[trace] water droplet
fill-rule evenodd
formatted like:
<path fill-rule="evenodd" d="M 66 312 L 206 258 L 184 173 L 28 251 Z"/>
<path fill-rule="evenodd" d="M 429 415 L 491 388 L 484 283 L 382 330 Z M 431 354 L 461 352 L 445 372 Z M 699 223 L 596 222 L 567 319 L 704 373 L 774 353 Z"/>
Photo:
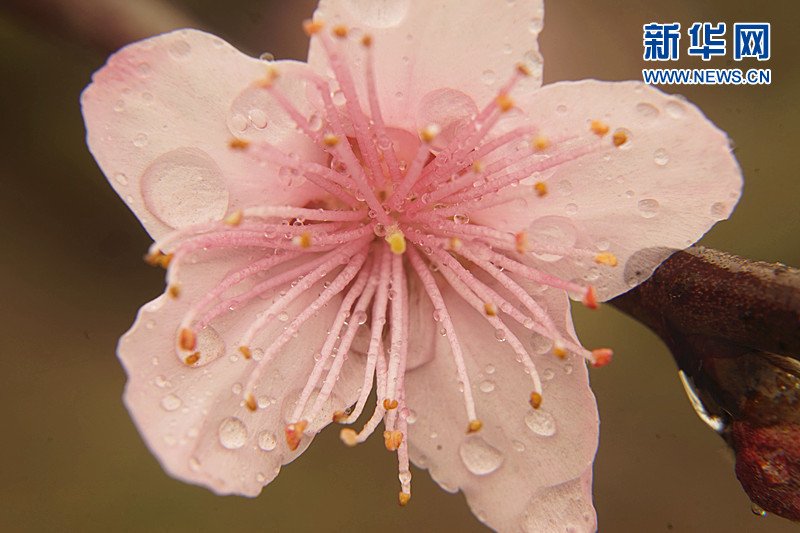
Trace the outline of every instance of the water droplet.
<path fill-rule="evenodd" d="M 610 242 L 606 239 L 599 239 L 595 244 L 598 250 L 601 251 L 606 251 L 608 250 L 610 246 Z"/>
<path fill-rule="evenodd" d="M 263 473 L 259 472 L 258 472 L 255 477 L 256 481 L 263 484 L 266 480 L 266 476 Z"/>
<path fill-rule="evenodd" d="M 667 114 L 671 117 L 675 119 L 682 118 L 685 114 L 685 110 L 683 104 L 677 101 L 669 101 L 665 106 Z"/>
<path fill-rule="evenodd" d="M 173 394 L 170 394 L 161 399 L 161 406 L 164 410 L 169 412 L 177 410 L 181 406 L 182 402 L 178 397 Z"/>
<path fill-rule="evenodd" d="M 433 140 L 432 147 L 440 150 L 446 147 L 455 137 L 461 131 L 470 124 L 472 117 L 478 113 L 478 107 L 469 95 L 456 89 L 442 88 L 430 92 L 424 95 L 418 104 L 416 118 L 416 124 L 418 131 L 433 124 L 439 126 L 439 132 Z M 443 153 L 439 156 L 442 161 L 447 154 Z M 422 201 L 426 201 L 424 195 Z"/>
<path fill-rule="evenodd" d="M 266 113 L 261 109 L 254 109 L 249 109 L 248 116 L 249 120 L 251 124 L 255 127 L 259 129 L 264 129 L 267 125 L 268 122 Z"/>
<path fill-rule="evenodd" d="M 143 92 L 141 95 L 142 100 L 149 103 L 153 101 L 153 94 L 149 92 Z"/>
<path fill-rule="evenodd" d="M 496 371 L 496 370 L 495 366 L 491 364 L 487 364 L 485 368 L 486 373 L 490 375 L 494 374 Z"/>
<path fill-rule="evenodd" d="M 241 114 L 237 113 L 231 117 L 231 126 L 234 131 L 241 132 L 245 131 L 249 127 L 248 118 Z"/>
<path fill-rule="evenodd" d="M 636 193 L 632 190 L 626 190 L 624 194 L 626 198 L 633 198 L 635 194 Z"/>
<path fill-rule="evenodd" d="M 188 463 L 189 463 L 189 467 L 192 471 L 197 472 L 200 470 L 200 462 L 196 457 L 192 456 L 191 458 L 190 456 Z"/>
<path fill-rule="evenodd" d="M 548 381 L 552 380 L 555 376 L 555 374 L 554 370 L 550 368 L 546 368 L 542 373 L 542 378 L 544 381 Z"/>
<path fill-rule="evenodd" d="M 563 366 L 563 369 L 566 375 L 570 375 L 573 371 L 574 370 L 572 365 L 568 363 Z"/>
<path fill-rule="evenodd" d="M 144 172 L 141 182 L 142 195 L 147 209 L 162 222 L 170 227 L 175 228 L 221 219 L 227 213 L 229 194 L 223 173 L 212 159 L 203 151 L 192 148 L 181 148 L 163 154 L 150 164 Z"/>
<path fill-rule="evenodd" d="M 469 223 L 469 218 L 467 215 L 463 214 L 455 214 L 453 218 L 454 218 L 454 222 L 455 222 L 459 224 L 465 224 Z"/>
<path fill-rule="evenodd" d="M 134 138 L 132 142 L 134 146 L 139 147 L 143 147 L 147 145 L 148 143 L 148 138 L 146 134 L 142 133 L 138 133 Z"/>
<path fill-rule="evenodd" d="M 239 395 L 242 393 L 243 387 L 241 383 L 235 383 L 232 387 L 232 393 L 235 395 Z"/>
<path fill-rule="evenodd" d="M 168 386 L 170 384 L 166 377 L 162 375 L 158 375 L 154 380 L 155 385 L 159 388 L 164 388 Z"/>
<path fill-rule="evenodd" d="M 344 105 L 346 102 L 346 97 L 343 91 L 339 90 L 336 90 L 332 95 L 332 100 L 335 105 L 340 106 Z"/>
<path fill-rule="evenodd" d="M 506 336 L 504 331 L 499 328 L 495 330 L 494 336 L 496 340 L 500 342 L 504 342 L 506 340 Z"/>
<path fill-rule="evenodd" d="M 538 244 L 544 247 L 551 246 L 568 248 L 574 246 L 577 240 L 577 230 L 574 225 L 568 218 L 559 216 L 549 215 L 534 220 L 528 228 L 528 237 L 534 251 Z M 544 254 L 533 254 L 541 260 L 549 262 L 557 261 L 563 257 L 559 255 L 542 253 Z"/>
<path fill-rule="evenodd" d="M 124 109 L 125 105 L 125 104 L 124 100 L 119 99 L 121 100 L 117 100 L 113 107 L 114 111 L 119 112 L 120 112 Z"/>
<path fill-rule="evenodd" d="M 121 173 L 116 173 L 114 176 L 115 181 L 120 184 L 120 185 L 125 186 L 128 184 L 128 180 L 125 174 Z"/>
<path fill-rule="evenodd" d="M 236 449 L 240 448 L 245 444 L 247 437 L 247 430 L 246 426 L 240 419 L 233 417 L 228 417 L 222 421 L 218 429 L 218 437 L 221 445 L 227 449 Z"/>
<path fill-rule="evenodd" d="M 761 507 L 757 504 L 753 503 L 751 505 L 751 511 L 753 514 L 758 516 L 763 517 L 767 516 L 767 512 Z"/>
<path fill-rule="evenodd" d="M 564 209 L 565 213 L 569 216 L 573 216 L 578 213 L 578 208 L 577 204 L 573 203 L 570 203 L 566 204 Z"/>
<path fill-rule="evenodd" d="M 414 424 L 417 420 L 417 413 L 413 410 L 409 410 L 407 415 L 406 420 L 408 424 Z"/>
<path fill-rule="evenodd" d="M 533 350 L 535 354 L 541 355 L 547 353 L 552 349 L 554 344 L 552 339 L 544 336 L 537 333 L 533 333 L 531 337 L 531 341 Z"/>
<path fill-rule="evenodd" d="M 481 78 L 484 84 L 488 85 L 492 85 L 496 81 L 497 77 L 494 70 L 488 69 L 483 72 Z"/>
<path fill-rule="evenodd" d="M 638 202 L 638 208 L 641 215 L 645 218 L 651 218 L 657 215 L 660 206 L 658 201 L 649 197 L 648 199 L 643 199 Z"/>
<path fill-rule="evenodd" d="M 367 315 L 365 311 L 360 310 L 356 310 L 358 311 L 355 311 L 352 318 L 358 325 L 362 325 L 366 323 L 367 319 Z"/>
<path fill-rule="evenodd" d="M 261 450 L 266 451 L 271 451 L 275 449 L 277 445 L 277 441 L 273 433 L 265 430 L 259 433 L 258 438 L 258 445 Z"/>
<path fill-rule="evenodd" d="M 459 453 L 463 463 L 469 472 L 476 475 L 487 475 L 497 470 L 502 464 L 504 460 L 503 454 L 498 450 L 489 444 L 481 437 L 474 436 L 467 439 L 459 448 Z"/>
<path fill-rule="evenodd" d="M 562 114 L 566 113 L 567 111 L 567 106 L 562 104 L 556 107 L 556 112 Z"/>
<path fill-rule="evenodd" d="M 373 0 L 346 0 L 347 11 L 357 17 L 363 24 L 377 28 L 386 28 L 398 25 L 405 19 L 409 9 L 410 0 L 395 0 L 391 2 L 376 2 Z M 413 35 L 409 34 L 405 37 L 409 41 L 413 39 Z"/>
<path fill-rule="evenodd" d="M 166 434 L 163 439 L 165 443 L 169 446 L 173 446 L 177 443 L 177 439 L 174 435 L 170 434 Z"/>
<path fill-rule="evenodd" d="M 276 318 L 277 318 L 277 320 L 281 322 L 285 322 L 289 320 L 289 315 L 287 312 L 283 311 L 278 314 Z"/>
<path fill-rule="evenodd" d="M 168 49 L 169 53 L 173 58 L 178 59 L 184 59 L 188 57 L 191 52 L 191 45 L 187 42 L 183 40 L 176 40 L 169 45 Z"/>
<path fill-rule="evenodd" d="M 260 60 L 268 62 L 271 62 L 275 60 L 275 56 L 271 53 L 269 52 L 265 52 L 261 54 L 260 53 L 259 58 Z"/>
<path fill-rule="evenodd" d="M 710 211 L 711 215 L 716 218 L 725 218 L 728 213 L 728 208 L 726 204 L 719 202 L 712 204 Z"/>
<path fill-rule="evenodd" d="M 480 390 L 485 393 L 489 393 L 495 390 L 495 383 L 489 380 L 484 380 L 480 385 Z"/>
<path fill-rule="evenodd" d="M 649 121 L 655 120 L 660 114 L 658 108 L 651 104 L 646 102 L 641 102 L 636 105 L 636 111 L 639 115 L 641 117 Z"/>
<path fill-rule="evenodd" d="M 659 147 L 654 153 L 654 161 L 656 165 L 662 166 L 666 165 L 669 161 L 669 156 L 665 149 Z"/>
<path fill-rule="evenodd" d="M 512 441 L 512 446 L 514 450 L 521 453 L 525 451 L 526 447 L 525 448 L 525 444 L 520 441 L 516 440 Z"/>
<path fill-rule="evenodd" d="M 555 190 L 560 194 L 566 196 L 570 195 L 573 191 L 573 184 L 568 180 L 561 180 L 555 185 Z"/>
<path fill-rule="evenodd" d="M 546 437 L 553 436 L 556 432 L 556 423 L 551 413 L 540 409 L 538 410 L 531 410 L 526 413 L 524 420 L 526 425 L 533 433 L 539 436 Z"/>

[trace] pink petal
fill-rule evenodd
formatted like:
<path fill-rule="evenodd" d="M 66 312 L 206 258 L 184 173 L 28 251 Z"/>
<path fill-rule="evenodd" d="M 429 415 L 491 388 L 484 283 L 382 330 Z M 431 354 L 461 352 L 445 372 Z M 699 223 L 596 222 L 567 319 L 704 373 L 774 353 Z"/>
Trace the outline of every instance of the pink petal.
<path fill-rule="evenodd" d="M 530 239 L 558 232 L 560 244 L 589 251 L 582 263 L 568 259 L 533 262 L 537 267 L 565 279 L 576 279 L 595 284 L 600 300 L 612 298 L 646 279 L 672 249 L 681 249 L 695 242 L 717 222 L 728 217 L 740 197 L 742 182 L 741 171 L 731 152 L 727 135 L 718 129 L 692 104 L 638 82 L 609 83 L 589 80 L 548 85 L 533 94 L 515 93 L 516 102 L 544 137 L 555 143 L 542 154 L 557 154 L 560 149 L 558 139 L 571 139 L 573 144 L 595 143 L 594 149 L 523 181 L 513 195 L 525 198 L 470 216 L 474 220 L 516 233 L 527 229 Z M 595 265 L 590 257 L 605 250 L 615 255 L 620 266 Z M 596 120 L 608 125 L 609 131 L 602 137 L 590 131 L 591 122 Z M 616 130 L 623 130 L 628 140 L 617 148 L 611 139 Z M 537 181 L 545 181 L 548 193 L 540 198 L 532 186 Z"/>
<path fill-rule="evenodd" d="M 375 65 L 379 100 L 385 122 L 389 125 L 414 131 L 444 119 L 435 109 L 449 108 L 451 121 L 462 119 L 471 106 L 483 107 L 496 95 L 499 88 L 507 81 L 518 64 L 525 63 L 533 75 L 522 83 L 523 90 L 533 90 L 541 85 L 541 58 L 538 51 L 537 37 L 542 25 L 543 6 L 540 0 L 519 0 L 515 2 L 476 0 L 451 0 L 432 2 L 405 0 L 322 0 L 313 18 L 331 27 L 339 24 L 358 29 L 359 35 L 371 34 L 373 51 L 378 60 Z M 326 73 L 327 60 L 316 38 L 312 37 L 308 63 L 319 73 Z M 353 38 L 345 58 L 362 58 L 365 53 L 358 40 Z M 364 68 L 355 68 L 354 76 L 364 97 Z M 485 13 L 485 17 L 476 17 L 476 13 Z M 448 125 L 439 123 L 444 131 Z"/>
<path fill-rule="evenodd" d="M 589 388 L 586 366 L 580 357 L 562 361 L 549 353 L 542 355 L 549 347 L 537 350 L 531 332 L 521 327 L 511 329 L 530 351 L 543 381 L 542 406 L 536 411 L 527 403 L 532 389 L 531 380 L 507 344 L 496 340 L 494 331 L 477 312 L 465 306 L 453 289 L 446 286 L 442 289 L 466 358 L 478 417 L 484 425 L 479 432 L 468 435 L 462 396 L 446 338 L 437 335 L 435 358 L 408 374 L 406 382 L 408 407 L 412 412 L 409 422 L 409 449 L 415 465 L 429 470 L 433 478 L 447 491 L 463 490 L 475 515 L 496 531 L 518 531 L 526 515 L 549 516 L 558 520 L 560 510 L 577 506 L 580 516 L 594 517 L 589 490 L 582 490 L 582 501 L 573 503 L 574 490 L 563 488 L 590 470 L 598 440 L 598 417 L 594 398 Z M 549 290 L 536 299 L 547 308 L 563 335 L 574 338 L 566 297 L 562 291 Z M 534 527 L 529 531 L 547 530 Z"/>
<path fill-rule="evenodd" d="M 311 186 L 287 188 L 274 165 L 261 165 L 252 157 L 228 145 L 235 138 L 267 141 L 286 152 L 294 152 L 309 161 L 325 161 L 323 153 L 295 129 L 289 117 L 258 83 L 267 73 L 267 63 L 244 55 L 217 37 L 195 30 L 181 30 L 129 45 L 110 57 L 81 96 L 90 149 L 115 190 L 127 203 L 150 234 L 156 239 L 171 229 L 219 219 L 251 203 L 254 195 L 278 204 L 302 205 L 309 196 Z M 308 111 L 303 83 L 288 75 L 276 81 L 300 110 Z M 280 67 L 285 73 L 307 71 L 306 64 L 282 62 Z"/>
<path fill-rule="evenodd" d="M 340 298 L 335 298 L 304 325 L 296 336 L 274 358 L 252 392 L 258 407 L 254 413 L 245 405 L 243 390 L 257 362 L 259 350 L 264 350 L 283 330 L 286 323 L 274 319 L 251 345 L 253 359 L 246 360 L 237 350 L 240 337 L 251 321 L 278 294 L 267 294 L 218 319 L 197 335 L 197 349 L 203 352 L 201 363 L 214 359 L 201 366 L 188 367 L 175 352 L 180 322 L 190 305 L 208 291 L 227 271 L 249 263 L 251 258 L 243 252 L 232 252 L 181 265 L 180 274 L 180 296 L 176 299 L 165 294 L 141 308 L 134 326 L 120 340 L 118 352 L 129 378 L 124 397 L 126 405 L 147 445 L 170 475 L 187 482 L 204 485 L 219 494 L 257 495 L 278 473 L 281 466 L 295 459 L 308 445 L 313 437 L 304 437 L 296 451 L 290 451 L 283 432 L 314 363 L 314 353 L 319 350 Z M 363 374 L 363 363 L 358 356 L 351 356 L 324 408 L 305 431 L 311 435 L 329 423 L 333 412 L 344 409 L 355 401 Z M 294 317 L 318 295 L 307 292 L 287 309 L 288 317 Z"/>

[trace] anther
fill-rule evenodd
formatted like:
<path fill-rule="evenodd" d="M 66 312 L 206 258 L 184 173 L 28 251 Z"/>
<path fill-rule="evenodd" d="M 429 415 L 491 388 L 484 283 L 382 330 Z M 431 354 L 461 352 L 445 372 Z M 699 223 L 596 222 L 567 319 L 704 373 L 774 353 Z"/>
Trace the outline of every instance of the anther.
<path fill-rule="evenodd" d="M 292 242 L 296 245 L 303 249 L 308 249 L 312 244 L 312 236 L 310 232 L 306 231 L 300 235 L 293 238 Z"/>
<path fill-rule="evenodd" d="M 457 237 L 451 237 L 450 240 L 449 244 L 450 250 L 456 251 L 461 248 L 461 247 L 463 243 L 461 239 Z"/>
<path fill-rule="evenodd" d="M 352 447 L 358 443 L 357 439 L 357 435 L 356 431 L 350 428 L 342 428 L 339 435 L 341 441 L 346 445 Z"/>
<path fill-rule="evenodd" d="M 309 37 L 317 33 L 324 28 L 324 24 L 320 22 L 309 20 L 305 20 L 303 23 L 303 30 Z"/>
<path fill-rule="evenodd" d="M 395 409 L 399 406 L 397 400 L 389 399 L 388 398 L 383 401 L 383 405 L 384 409 L 388 411 L 389 410 Z"/>
<path fill-rule="evenodd" d="M 345 38 L 348 33 L 348 28 L 342 25 L 338 25 L 332 29 L 332 34 L 337 37 L 341 38 Z"/>
<path fill-rule="evenodd" d="M 168 293 L 170 297 L 177 299 L 179 297 L 180 293 L 180 287 L 177 285 L 170 285 L 167 290 L 167 294 Z"/>
<path fill-rule="evenodd" d="M 398 502 L 400 506 L 405 507 L 408 503 L 410 499 L 410 494 L 402 492 L 400 492 L 398 496 Z"/>
<path fill-rule="evenodd" d="M 534 186 L 534 190 L 535 190 L 538 197 L 542 197 L 546 195 L 548 193 L 548 189 L 546 183 L 544 182 L 537 182 Z"/>
<path fill-rule="evenodd" d="M 257 410 L 257 406 L 256 401 L 253 395 L 252 394 L 248 394 L 248 395 L 245 402 L 246 407 L 252 412 L 254 412 Z"/>
<path fill-rule="evenodd" d="M 229 141 L 229 147 L 233 149 L 242 150 L 247 149 L 250 145 L 250 141 L 244 139 L 238 138 L 234 138 Z"/>
<path fill-rule="evenodd" d="M 598 264 L 603 264 L 609 266 L 614 267 L 618 265 L 618 261 L 615 255 L 609 252 L 601 252 L 595 256 L 594 261 Z"/>
<path fill-rule="evenodd" d="M 290 450 L 292 451 L 296 450 L 302 438 L 305 429 L 308 423 L 306 420 L 302 420 L 296 423 L 288 424 L 285 429 L 286 440 Z"/>
<path fill-rule="evenodd" d="M 500 94 L 496 99 L 496 103 L 499 109 L 503 112 L 507 112 L 514 107 L 514 102 L 512 98 L 506 94 Z"/>
<path fill-rule="evenodd" d="M 516 251 L 521 254 L 526 252 L 530 250 L 530 244 L 529 244 L 527 232 L 523 231 L 515 235 L 515 239 Z"/>
<path fill-rule="evenodd" d="M 594 310 L 598 308 L 598 304 L 596 290 L 591 284 L 587 289 L 586 293 L 582 299 L 582 303 L 587 307 Z"/>
<path fill-rule="evenodd" d="M 245 346 L 239 346 L 238 351 L 242 354 L 244 358 L 248 360 L 251 359 L 252 353 L 249 347 Z"/>
<path fill-rule="evenodd" d="M 565 359 L 567 357 L 567 353 L 561 344 L 556 343 L 553 349 L 553 354 L 559 358 L 561 359 Z"/>
<path fill-rule="evenodd" d="M 372 45 L 372 36 L 368 34 L 362 37 L 361 41 L 362 45 L 368 48 Z"/>
<path fill-rule="evenodd" d="M 224 223 L 230 226 L 236 226 L 240 225 L 243 219 L 243 213 L 241 210 L 237 210 L 224 219 Z"/>
<path fill-rule="evenodd" d="M 483 426 L 482 422 L 477 419 L 475 419 L 470 421 L 468 426 L 467 433 L 470 434 L 475 433 L 481 430 Z"/>
<path fill-rule="evenodd" d="M 147 264 L 151 266 L 158 266 L 166 269 L 169 265 L 172 259 L 173 254 L 165 254 L 159 250 L 155 252 L 147 254 L 144 259 Z"/>
<path fill-rule="evenodd" d="M 611 360 L 613 355 L 613 351 L 608 348 L 601 348 L 592 350 L 593 359 L 592 361 L 592 365 L 597 368 L 602 367 L 608 364 Z"/>
<path fill-rule="evenodd" d="M 332 148 L 339 144 L 340 138 L 333 134 L 327 134 L 322 138 L 322 143 L 327 147 Z"/>
<path fill-rule="evenodd" d="M 427 144 L 431 143 L 439 133 L 440 133 L 441 129 L 438 124 L 432 124 L 420 129 L 419 136 L 422 141 Z"/>
<path fill-rule="evenodd" d="M 484 304 L 484 310 L 487 316 L 493 317 L 497 315 L 497 306 L 491 303 L 487 302 L 485 303 Z"/>
<path fill-rule="evenodd" d="M 536 392 L 532 392 L 530 396 L 530 398 L 529 402 L 532 408 L 534 409 L 538 409 L 541 407 L 542 401 L 542 397 L 540 393 Z"/>
<path fill-rule="evenodd" d="M 402 432 L 398 430 L 392 431 L 384 431 L 384 435 L 385 445 L 386 449 L 390 451 L 396 451 L 400 446 L 403 440 L 403 436 Z"/>
<path fill-rule="evenodd" d="M 392 252 L 399 255 L 404 253 L 406 250 L 406 241 L 403 233 L 399 229 L 395 228 L 385 235 L 385 240 L 390 246 Z"/>
<path fill-rule="evenodd" d="M 196 346 L 196 335 L 194 331 L 190 329 L 186 328 L 182 328 L 179 333 L 179 345 L 182 350 L 189 351 L 193 350 Z"/>
<path fill-rule="evenodd" d="M 184 359 L 184 363 L 188 366 L 191 366 L 198 362 L 200 358 L 200 356 L 199 352 L 194 352 L 194 353 L 188 356 Z"/>
<path fill-rule="evenodd" d="M 612 135 L 613 144 L 618 147 L 622 145 L 627 142 L 627 134 L 623 131 L 617 131 Z"/>
<path fill-rule="evenodd" d="M 337 411 L 333 413 L 332 417 L 332 421 L 335 423 L 341 423 L 345 420 L 346 420 L 348 416 L 345 412 L 341 411 Z"/>
<path fill-rule="evenodd" d="M 601 137 L 606 134 L 609 130 L 609 126 L 604 122 L 597 120 L 593 120 L 590 125 L 590 130 L 594 133 Z"/>
<path fill-rule="evenodd" d="M 536 150 L 544 150 L 550 147 L 551 143 L 548 137 L 541 135 L 536 135 L 531 141 L 531 147 Z"/>
<path fill-rule="evenodd" d="M 479 161 L 481 160 L 475 160 L 472 165 L 472 169 L 476 174 L 480 174 L 484 169 L 485 168 L 483 162 Z"/>
<path fill-rule="evenodd" d="M 521 63 L 518 63 L 516 67 L 517 71 L 521 74 L 527 77 L 531 76 L 532 74 L 531 70 L 525 65 Z"/>

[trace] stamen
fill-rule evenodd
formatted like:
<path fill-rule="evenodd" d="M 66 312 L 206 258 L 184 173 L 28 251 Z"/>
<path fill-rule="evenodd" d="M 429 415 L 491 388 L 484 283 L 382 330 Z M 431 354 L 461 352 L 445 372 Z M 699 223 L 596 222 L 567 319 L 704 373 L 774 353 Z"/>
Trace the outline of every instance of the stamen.
<path fill-rule="evenodd" d="M 613 355 L 613 351 L 608 348 L 593 349 L 592 352 L 593 357 L 592 364 L 593 366 L 598 368 L 606 365 L 610 363 Z"/>
<path fill-rule="evenodd" d="M 612 137 L 613 144 L 618 147 L 621 146 L 627 142 L 627 135 L 624 131 L 620 130 L 614 133 Z"/>
<path fill-rule="evenodd" d="M 470 434 L 477 432 L 481 430 L 483 426 L 482 422 L 479 420 L 475 419 L 470 421 L 468 428 L 467 433 Z"/>
<path fill-rule="evenodd" d="M 384 435 L 385 445 L 386 449 L 390 451 L 397 451 L 403 439 L 403 435 L 401 431 L 396 430 L 392 431 L 384 431 Z"/>
<path fill-rule="evenodd" d="M 186 328 L 181 328 L 179 335 L 179 345 L 182 350 L 189 351 L 194 350 L 196 343 L 196 336 L 195 332 L 190 329 Z"/>
<path fill-rule="evenodd" d="M 609 127 L 607 123 L 597 120 L 592 120 L 590 126 L 590 130 L 597 135 L 602 137 L 604 135 L 609 132 Z"/>
<path fill-rule="evenodd" d="M 534 188 L 536 192 L 538 197 L 544 197 L 547 193 L 548 191 L 547 186 L 545 182 L 539 182 L 535 183 Z"/>
<path fill-rule="evenodd" d="M 609 252 L 601 252 L 595 256 L 594 261 L 599 264 L 602 264 L 614 267 L 618 265 L 618 261 L 615 255 Z"/>
<path fill-rule="evenodd" d="M 540 393 L 536 392 L 532 392 L 530 396 L 530 400 L 529 402 L 532 408 L 537 410 L 541 407 L 542 403 L 542 396 Z"/>
<path fill-rule="evenodd" d="M 387 233 L 385 240 L 389 244 L 391 251 L 395 254 L 403 254 L 406 249 L 406 242 L 404 234 L 396 226 Z"/>
<path fill-rule="evenodd" d="M 307 420 L 302 420 L 296 423 L 288 424 L 285 429 L 286 440 L 289 448 L 292 451 L 296 450 L 302 438 L 304 431 L 308 424 Z"/>

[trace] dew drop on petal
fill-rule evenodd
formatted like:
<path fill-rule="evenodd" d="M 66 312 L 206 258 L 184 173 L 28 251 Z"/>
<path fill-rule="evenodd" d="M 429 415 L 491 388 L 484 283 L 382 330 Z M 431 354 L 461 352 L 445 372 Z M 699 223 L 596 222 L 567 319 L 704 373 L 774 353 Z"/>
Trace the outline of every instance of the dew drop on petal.
<path fill-rule="evenodd" d="M 541 409 L 528 411 L 524 419 L 526 425 L 533 433 L 539 436 L 546 437 L 553 436 L 556 432 L 556 424 L 553 416 L 548 412 Z"/>
<path fill-rule="evenodd" d="M 411 0 L 395 0 L 388 2 L 384 1 L 364 0 L 346 0 L 345 5 L 348 11 L 358 20 L 363 24 L 377 28 L 386 28 L 399 25 L 406 18 Z"/>
<path fill-rule="evenodd" d="M 171 43 L 168 48 L 168 51 L 171 56 L 176 59 L 184 59 L 188 57 L 191 52 L 191 45 L 183 39 L 177 40 Z"/>
<path fill-rule="evenodd" d="M 660 113 L 658 109 L 653 105 L 649 103 L 645 102 L 641 102 L 636 105 L 635 109 L 638 115 L 646 120 L 650 121 L 654 120 L 658 117 Z"/>
<path fill-rule="evenodd" d="M 218 429 L 218 436 L 220 444 L 227 449 L 236 449 L 240 448 L 245 444 L 247 437 L 247 427 L 240 419 L 233 417 L 228 417 L 222 421 Z"/>
<path fill-rule="evenodd" d="M 489 393 L 495 390 L 495 385 L 494 381 L 486 380 L 480 383 L 480 390 L 485 393 Z"/>
<path fill-rule="evenodd" d="M 199 460 L 195 457 L 193 456 L 189 458 L 189 467 L 192 471 L 197 472 L 199 471 L 201 466 Z"/>
<path fill-rule="evenodd" d="M 717 202 L 711 206 L 710 212 L 713 217 L 718 218 L 723 218 L 727 216 L 728 212 L 728 208 L 725 203 Z"/>
<path fill-rule="evenodd" d="M 432 147 L 439 149 L 444 148 L 461 130 L 469 125 L 472 118 L 478 111 L 477 105 L 470 96 L 459 90 L 448 88 L 442 88 L 430 92 L 424 95 L 417 106 L 416 129 L 421 130 L 435 123 L 439 128 L 439 132 L 431 143 Z"/>
<path fill-rule="evenodd" d="M 683 104 L 677 101 L 669 101 L 665 106 L 667 114 L 674 119 L 678 119 L 684 117 L 685 111 Z"/>
<path fill-rule="evenodd" d="M 498 450 L 489 444 L 481 436 L 471 436 L 459 447 L 459 453 L 463 463 L 469 472 L 476 475 L 487 475 L 497 470 L 502 464 L 504 460 L 503 454 Z"/>
<path fill-rule="evenodd" d="M 490 85 L 494 84 L 497 78 L 496 72 L 490 69 L 486 69 L 482 74 L 481 78 L 482 82 L 486 85 Z"/>
<path fill-rule="evenodd" d="M 534 333 L 531 338 L 532 347 L 535 354 L 541 355 L 547 353 L 552 349 L 554 344 L 551 339 L 538 333 Z"/>
<path fill-rule="evenodd" d="M 170 394 L 164 397 L 163 397 L 160 403 L 161 406 L 164 410 L 169 412 L 177 410 L 181 405 L 182 403 L 179 397 L 178 397 L 173 394 Z"/>
<path fill-rule="evenodd" d="M 535 252 L 537 245 L 546 246 L 569 247 L 574 246 L 577 240 L 578 233 L 576 227 L 568 218 L 559 216 L 549 215 L 534 220 L 528 228 L 527 232 L 529 241 L 534 251 Z M 551 262 L 561 259 L 561 255 L 541 253 L 534 253 L 536 257 L 544 261 Z"/>
<path fill-rule="evenodd" d="M 525 451 L 526 447 L 524 443 L 520 441 L 515 440 L 513 441 L 512 442 L 512 446 L 514 450 L 521 453 Z"/>
<path fill-rule="evenodd" d="M 669 161 L 669 156 L 665 149 L 661 148 L 654 151 L 654 163 L 660 166 L 665 166 Z"/>
<path fill-rule="evenodd" d="M 133 139 L 133 145 L 137 147 L 143 147 L 147 145 L 148 143 L 148 136 L 144 133 L 138 133 Z"/>
<path fill-rule="evenodd" d="M 275 435 L 271 432 L 266 430 L 259 433 L 258 438 L 258 445 L 261 450 L 266 451 L 271 451 L 275 449 L 277 445 L 277 441 Z"/>
<path fill-rule="evenodd" d="M 643 199 L 638 202 L 638 208 L 641 215 L 645 218 L 651 218 L 656 216 L 658 212 L 660 205 L 658 201 L 651 198 L 646 198 L 648 199 Z"/>
<path fill-rule="evenodd" d="M 114 176 L 115 181 L 119 184 L 125 187 L 128 183 L 128 179 L 124 173 L 116 173 Z"/>

